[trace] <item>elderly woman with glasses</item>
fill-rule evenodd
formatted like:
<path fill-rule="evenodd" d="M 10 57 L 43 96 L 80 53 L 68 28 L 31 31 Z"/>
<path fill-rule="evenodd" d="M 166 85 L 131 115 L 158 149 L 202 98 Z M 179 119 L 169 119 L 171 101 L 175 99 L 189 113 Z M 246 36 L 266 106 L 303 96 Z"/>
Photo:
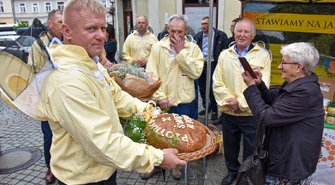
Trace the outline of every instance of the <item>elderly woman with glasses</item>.
<path fill-rule="evenodd" d="M 311 180 L 311 176 L 315 171 L 319 156 L 323 130 L 324 119 L 323 98 L 320 89 L 317 75 L 312 73 L 319 60 L 319 53 L 311 43 L 298 42 L 283 46 L 280 52 L 283 55 L 281 64 L 277 67 L 282 71 L 282 77 L 285 81 L 280 88 L 272 89 L 268 89 L 261 80 L 262 75 L 256 68 L 257 79 L 253 79 L 247 71 L 242 74 L 244 81 L 248 87 L 243 93 L 254 116 L 259 122 L 263 122 L 266 128 L 265 132 L 267 143 L 265 147 L 268 152 L 266 167 L 266 175 L 264 184 L 278 185 L 281 184 L 310 184 Z"/>

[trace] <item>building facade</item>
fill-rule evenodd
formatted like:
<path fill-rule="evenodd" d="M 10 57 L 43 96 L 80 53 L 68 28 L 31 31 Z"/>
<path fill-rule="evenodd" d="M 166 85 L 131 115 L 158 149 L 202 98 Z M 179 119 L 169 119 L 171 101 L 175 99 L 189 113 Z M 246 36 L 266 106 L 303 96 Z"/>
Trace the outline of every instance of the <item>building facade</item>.
<path fill-rule="evenodd" d="M 31 25 L 34 18 L 40 19 L 42 23 L 46 23 L 48 13 L 54 9 L 58 9 L 63 10 L 66 0 L 0 0 L 0 24 L 14 24 L 21 21 L 28 23 L 28 25 Z M 108 12 L 111 3 L 107 0 L 100 0 L 101 3 L 105 5 L 106 9 L 106 17 L 108 22 L 110 22 L 109 18 L 110 16 Z"/>
<path fill-rule="evenodd" d="M 184 14 L 188 16 L 189 20 L 189 27 L 195 33 L 201 30 L 201 18 L 209 15 L 209 4 L 200 4 L 198 0 L 99 0 L 106 8 L 106 19 L 108 23 L 113 24 L 116 30 L 118 44 L 119 56 L 120 56 L 124 41 L 128 34 L 134 29 L 136 18 L 140 15 L 144 15 L 148 17 L 148 21 L 153 30 L 155 35 L 156 35 L 163 30 L 169 17 L 174 14 Z M 0 24 L 12 24 L 21 21 L 25 22 L 31 25 L 34 18 L 39 18 L 44 24 L 47 20 L 47 13 L 54 9 L 63 9 L 66 2 L 66 0 L 0 0 Z M 229 37 L 231 34 L 229 30 L 232 20 L 240 16 L 241 12 L 241 3 L 237 0 L 213 0 L 214 4 L 213 13 L 213 26 L 214 28 L 224 31 Z"/>

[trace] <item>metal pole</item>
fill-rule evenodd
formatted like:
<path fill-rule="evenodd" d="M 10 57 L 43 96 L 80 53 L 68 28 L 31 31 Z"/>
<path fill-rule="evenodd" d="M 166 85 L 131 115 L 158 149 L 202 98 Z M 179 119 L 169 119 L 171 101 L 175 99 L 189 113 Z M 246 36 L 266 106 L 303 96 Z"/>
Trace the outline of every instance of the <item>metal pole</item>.
<path fill-rule="evenodd" d="M 15 7 L 14 4 L 14 0 L 11 0 L 12 12 L 14 23 L 15 25 L 16 23 L 17 19 L 16 21 Z"/>
<path fill-rule="evenodd" d="M 115 28 L 114 21 L 114 16 L 116 12 L 116 10 L 114 6 L 114 2 L 112 2 L 112 6 L 114 10 L 114 11 L 112 15 L 112 23 L 114 28 Z"/>
<path fill-rule="evenodd" d="M 209 21 L 208 40 L 208 47 L 207 64 L 206 83 L 206 93 L 205 98 L 206 96 L 205 107 L 205 126 L 209 125 L 208 124 L 208 112 L 210 88 L 211 88 L 213 87 L 210 87 L 211 75 L 211 62 L 212 46 L 212 42 L 213 28 L 212 24 L 213 16 L 213 0 L 210 0 L 209 7 Z M 203 158 L 202 173 L 204 179 L 205 177 L 205 171 L 206 161 L 206 157 Z"/>

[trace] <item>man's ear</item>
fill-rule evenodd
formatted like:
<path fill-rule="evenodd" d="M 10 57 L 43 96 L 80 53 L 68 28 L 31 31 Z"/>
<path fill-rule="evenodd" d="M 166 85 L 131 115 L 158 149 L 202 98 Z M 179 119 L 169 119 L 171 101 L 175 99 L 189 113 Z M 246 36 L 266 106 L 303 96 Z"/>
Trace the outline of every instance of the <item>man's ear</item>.
<path fill-rule="evenodd" d="M 61 26 L 61 31 L 62 29 L 63 36 L 65 40 L 71 40 L 72 36 L 71 35 L 72 32 L 68 25 L 63 23 Z"/>
<path fill-rule="evenodd" d="M 49 28 L 51 29 L 52 27 L 52 23 L 49 19 L 47 22 Z"/>

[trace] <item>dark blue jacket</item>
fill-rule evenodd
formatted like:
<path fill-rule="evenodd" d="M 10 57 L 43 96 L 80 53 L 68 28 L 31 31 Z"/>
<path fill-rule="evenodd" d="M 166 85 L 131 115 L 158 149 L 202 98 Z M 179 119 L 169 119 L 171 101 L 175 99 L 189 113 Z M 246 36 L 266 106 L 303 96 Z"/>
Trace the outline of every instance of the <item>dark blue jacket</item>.
<path fill-rule="evenodd" d="M 110 40 L 106 42 L 105 42 L 104 46 L 106 53 L 106 57 L 109 61 L 113 63 L 117 63 L 115 59 L 115 55 L 117 50 L 117 46 L 115 41 L 111 40 Z"/>
<path fill-rule="evenodd" d="M 219 30 L 214 29 L 214 40 L 213 47 L 214 61 L 214 65 L 216 65 L 220 54 L 223 49 L 227 49 L 225 48 L 227 40 L 227 35 L 223 32 Z M 199 32 L 194 36 L 194 39 L 201 50 L 203 50 L 202 49 L 203 31 Z"/>
<path fill-rule="evenodd" d="M 255 85 L 250 86 L 244 91 L 244 95 L 255 119 L 264 122 L 266 129 L 266 139 L 268 139 L 267 149 L 268 151 L 268 159 L 266 169 L 266 174 L 277 177 L 293 180 L 301 180 L 306 178 L 315 172 L 320 152 L 324 123 L 324 116 L 325 112 L 323 106 L 323 97 L 319 85 L 317 76 L 313 74 L 309 76 L 297 79 L 290 83 L 284 82 L 281 88 L 272 89 L 268 89 L 263 82 L 256 87 Z"/>

